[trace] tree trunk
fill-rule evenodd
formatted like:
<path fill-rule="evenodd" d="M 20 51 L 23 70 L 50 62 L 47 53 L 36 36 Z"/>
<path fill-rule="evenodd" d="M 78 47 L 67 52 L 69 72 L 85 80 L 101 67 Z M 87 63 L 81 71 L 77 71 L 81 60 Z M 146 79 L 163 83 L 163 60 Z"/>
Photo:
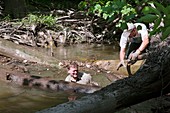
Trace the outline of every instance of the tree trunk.
<path fill-rule="evenodd" d="M 170 92 L 170 48 L 166 46 L 161 47 L 163 46 L 161 45 L 168 45 L 170 41 L 169 42 L 167 41 L 166 43 L 162 43 L 158 46 L 156 47 L 157 49 L 150 54 L 145 63 L 134 75 L 124 79 L 120 80 L 119 80 L 104 88 L 94 93 L 83 97 L 78 100 L 75 100 L 75 101 L 62 104 L 55 107 L 36 112 L 39 113 L 113 113 L 127 107 L 141 102 L 152 98 L 160 96 L 169 92 Z M 158 51 L 158 48 L 162 48 L 160 49 Z"/>
<path fill-rule="evenodd" d="M 9 15 L 13 18 L 21 18 L 25 16 L 27 12 L 26 3 L 26 1 L 24 0 L 4 0 L 5 7 L 4 10 L 5 15 Z"/>

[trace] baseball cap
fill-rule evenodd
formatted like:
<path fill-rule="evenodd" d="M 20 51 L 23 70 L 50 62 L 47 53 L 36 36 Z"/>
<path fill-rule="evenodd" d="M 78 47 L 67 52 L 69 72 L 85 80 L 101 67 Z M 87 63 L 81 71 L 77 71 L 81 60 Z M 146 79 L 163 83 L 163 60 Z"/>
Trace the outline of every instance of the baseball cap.
<path fill-rule="evenodd" d="M 128 37 L 133 29 L 135 28 L 135 25 L 132 23 L 127 23 L 127 29 L 124 30 L 123 35 L 124 37 Z"/>
<path fill-rule="evenodd" d="M 128 27 L 127 31 L 131 32 L 135 27 L 136 26 L 132 23 L 127 23 L 127 27 Z"/>

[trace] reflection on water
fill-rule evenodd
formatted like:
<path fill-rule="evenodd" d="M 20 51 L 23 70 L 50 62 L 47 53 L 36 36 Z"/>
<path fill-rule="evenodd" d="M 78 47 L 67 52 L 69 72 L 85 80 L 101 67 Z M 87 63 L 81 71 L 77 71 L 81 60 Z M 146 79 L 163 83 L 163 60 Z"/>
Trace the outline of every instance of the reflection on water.
<path fill-rule="evenodd" d="M 68 101 L 68 97 L 71 96 L 78 96 L 78 94 L 70 93 L 62 92 L 58 92 L 44 91 L 32 88 L 23 88 L 13 85 L 9 85 L 5 83 L 1 82 L 0 83 L 1 84 L 0 91 L 1 91 L 0 96 L 0 112 L 3 113 L 33 113 L 39 110 L 57 105 L 58 104 L 63 103 Z"/>
<path fill-rule="evenodd" d="M 62 46 L 55 48 L 54 49 L 54 56 L 58 57 L 57 58 L 57 59 L 61 59 L 61 60 L 65 59 L 76 60 L 88 60 L 93 58 L 97 60 L 113 60 L 118 59 L 118 48 L 112 45 L 93 44 L 78 44 L 80 45 L 75 45 L 63 47 Z"/>

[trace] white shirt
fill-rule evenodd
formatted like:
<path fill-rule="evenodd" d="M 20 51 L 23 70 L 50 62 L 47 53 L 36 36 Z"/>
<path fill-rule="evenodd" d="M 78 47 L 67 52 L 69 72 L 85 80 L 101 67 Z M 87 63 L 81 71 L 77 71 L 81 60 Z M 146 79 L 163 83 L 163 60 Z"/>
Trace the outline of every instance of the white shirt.
<path fill-rule="evenodd" d="M 140 30 L 138 30 L 138 35 L 140 35 L 143 42 L 143 39 L 144 41 L 147 36 L 148 38 L 148 31 L 146 25 L 142 23 L 136 23 L 134 24 L 136 28 L 139 26 L 141 26 L 142 29 Z M 122 48 L 126 48 L 127 44 L 129 40 L 129 38 L 130 32 L 126 30 L 124 30 L 121 36 L 120 43 L 120 47 Z"/>
<path fill-rule="evenodd" d="M 78 75 L 78 79 L 80 80 L 76 81 L 71 75 L 68 75 L 65 80 L 65 81 L 70 82 L 75 82 L 81 84 L 85 84 L 83 85 L 90 84 L 92 80 L 92 79 L 91 75 L 86 73 L 80 73 L 79 71 Z"/>

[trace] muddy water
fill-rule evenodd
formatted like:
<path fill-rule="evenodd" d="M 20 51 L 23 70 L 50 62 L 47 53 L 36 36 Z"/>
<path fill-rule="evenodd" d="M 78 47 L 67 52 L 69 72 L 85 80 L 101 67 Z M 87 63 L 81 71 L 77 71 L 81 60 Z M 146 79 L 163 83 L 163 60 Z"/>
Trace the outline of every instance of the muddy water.
<path fill-rule="evenodd" d="M 60 92 L 44 91 L 37 89 L 24 87 L 20 87 L 16 85 L 7 83 L 0 82 L 1 85 L 0 90 L 1 91 L 0 96 L 0 112 L 5 113 L 33 113 L 36 111 L 44 109 L 50 107 L 55 106 L 61 103 L 67 102 L 68 98 L 72 98 L 76 97 L 78 98 L 82 96 L 82 94 L 79 94 L 71 92 Z M 107 60 L 117 59 L 118 57 L 118 52 L 113 52 L 118 50 L 114 47 L 112 46 L 114 45 L 75 45 L 71 46 L 54 48 L 54 57 L 59 60 L 77 60 L 84 61 L 93 59 L 98 60 L 104 59 Z M 31 75 L 38 75 L 44 77 L 50 77 L 57 80 L 63 79 L 66 77 L 67 73 L 66 74 L 66 69 L 59 69 L 54 67 L 44 66 L 37 66 L 30 65 L 26 66 L 29 71 L 27 72 Z M 98 82 L 100 86 L 104 87 L 105 86 L 111 83 L 102 73 L 95 72 L 92 70 L 87 70 L 89 69 L 84 70 L 80 68 L 81 71 L 84 71 L 91 74 L 93 77 L 94 81 Z M 35 48 L 41 53 L 36 53 L 42 56 L 47 57 L 48 59 L 49 54 L 50 54 L 48 49 Z M 19 64 L 17 65 L 21 65 L 23 64 Z"/>
<path fill-rule="evenodd" d="M 38 110 L 53 106 L 61 103 L 66 102 L 68 101 L 68 97 L 71 96 L 79 96 L 81 95 L 71 93 L 61 92 L 56 92 L 44 91 L 36 89 L 22 88 L 14 85 L 12 86 L 8 84 L 4 83 L 1 83 L 1 85 L 0 92 L 1 90 L 0 99 L 0 112 L 3 113 L 33 113 L 37 111 Z"/>
<path fill-rule="evenodd" d="M 79 45 L 75 45 L 64 47 L 59 47 L 54 49 L 54 56 L 57 56 L 58 59 L 66 59 L 79 60 L 83 61 L 81 60 L 88 60 L 92 59 L 101 60 L 113 60 L 118 59 L 118 48 L 114 47 L 116 46 L 110 45 L 94 44 L 83 44 Z"/>

